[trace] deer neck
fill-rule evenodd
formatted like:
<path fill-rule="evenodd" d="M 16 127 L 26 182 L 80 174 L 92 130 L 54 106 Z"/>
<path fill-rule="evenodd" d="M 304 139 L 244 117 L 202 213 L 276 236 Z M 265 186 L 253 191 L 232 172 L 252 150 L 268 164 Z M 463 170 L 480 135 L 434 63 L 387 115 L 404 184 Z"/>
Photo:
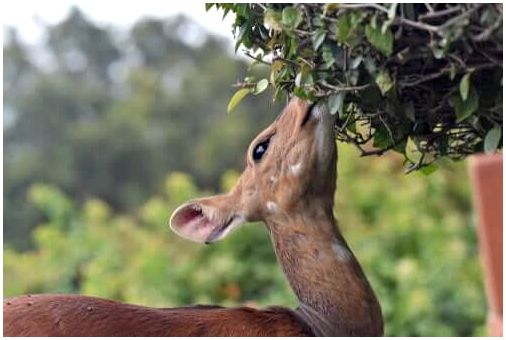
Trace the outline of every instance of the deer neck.
<path fill-rule="evenodd" d="M 341 235 L 333 216 L 331 203 L 321 206 L 312 204 L 293 210 L 299 212 L 294 214 L 281 214 L 267 221 L 278 259 L 286 276 L 300 303 L 297 312 L 312 328 L 317 336 L 356 335 L 361 336 L 382 335 L 383 325 L 380 306 L 358 262 Z"/>

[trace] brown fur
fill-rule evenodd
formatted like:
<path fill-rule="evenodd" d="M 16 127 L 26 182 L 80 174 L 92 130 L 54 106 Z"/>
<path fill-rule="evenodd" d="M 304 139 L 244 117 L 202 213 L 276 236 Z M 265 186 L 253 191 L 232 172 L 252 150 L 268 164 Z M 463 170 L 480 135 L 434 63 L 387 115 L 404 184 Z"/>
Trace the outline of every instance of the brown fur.
<path fill-rule="evenodd" d="M 311 331 L 291 310 L 280 308 L 258 310 L 246 307 L 229 309 L 212 306 L 202 306 L 160 309 L 120 303 L 104 299 L 73 295 L 56 295 L 44 294 L 12 298 L 4 301 L 4 336 L 311 336 Z"/>

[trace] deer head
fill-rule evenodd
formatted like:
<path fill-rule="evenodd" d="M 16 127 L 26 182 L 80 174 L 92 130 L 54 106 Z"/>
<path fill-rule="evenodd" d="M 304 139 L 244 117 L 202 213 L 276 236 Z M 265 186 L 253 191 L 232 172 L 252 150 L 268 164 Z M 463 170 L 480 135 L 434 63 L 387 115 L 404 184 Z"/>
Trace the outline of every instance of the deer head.
<path fill-rule="evenodd" d="M 324 103 L 312 104 L 294 97 L 278 118 L 251 142 L 246 155 L 246 167 L 235 186 L 226 194 L 193 200 L 182 205 L 175 210 L 170 220 L 170 227 L 179 235 L 192 241 L 210 243 L 221 239 L 246 221 L 267 221 L 293 214 L 298 211 L 303 211 L 307 205 L 317 203 L 328 211 L 332 211 L 336 174 L 336 149 L 333 131 L 335 116 L 329 113 Z"/>

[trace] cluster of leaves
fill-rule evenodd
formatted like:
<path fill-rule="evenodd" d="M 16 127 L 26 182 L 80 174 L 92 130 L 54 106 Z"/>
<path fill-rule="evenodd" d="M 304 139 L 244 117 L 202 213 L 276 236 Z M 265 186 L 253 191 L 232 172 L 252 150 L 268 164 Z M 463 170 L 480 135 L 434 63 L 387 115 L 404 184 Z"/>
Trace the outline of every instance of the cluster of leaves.
<path fill-rule="evenodd" d="M 224 10 L 225 16 L 232 11 L 236 16 L 233 26 L 237 49 L 242 46 L 255 63 L 271 65 L 270 79 L 257 80 L 248 76 L 230 101 L 229 110 L 233 109 L 248 93 L 258 94 L 272 85 L 275 100 L 288 94 L 314 101 L 325 98 L 332 113 L 339 114 L 336 130 L 336 139 L 356 145 L 363 155 L 380 155 L 391 149 L 404 154 L 407 171 L 418 169 L 431 173 L 436 167 L 435 161 L 444 155 L 457 160 L 476 152 L 494 152 L 502 146 L 502 4 L 369 4 L 207 4 L 208 9 L 214 6 Z"/>
<path fill-rule="evenodd" d="M 295 307 L 296 301 L 277 263 L 266 228 L 260 223 L 246 225 L 219 243 L 208 246 L 196 244 L 178 237 L 168 229 L 167 222 L 172 211 L 180 204 L 190 199 L 213 194 L 199 190 L 191 177 L 182 173 L 172 173 L 167 178 L 158 195 L 152 196 L 130 213 L 115 213 L 107 203 L 95 198 L 79 203 L 54 186 L 36 184 L 29 191 L 29 208 L 42 212 L 44 219 L 33 232 L 35 248 L 21 253 L 8 246 L 4 247 L 4 296 L 41 292 L 80 293 L 158 307 L 169 307 L 200 303 L 234 306 L 246 303 L 262 307 L 272 305 Z M 465 163 L 451 163 L 430 176 L 403 176 L 401 159 L 389 155 L 372 161 L 360 157 L 351 145 L 343 145 L 340 149 L 339 177 L 335 208 L 342 232 L 359 260 L 379 299 L 385 319 L 387 336 L 459 336 L 484 335 L 486 311 L 483 283 L 470 205 L 470 197 Z M 237 181 L 237 172 L 226 172 L 222 179 L 224 191 Z"/>

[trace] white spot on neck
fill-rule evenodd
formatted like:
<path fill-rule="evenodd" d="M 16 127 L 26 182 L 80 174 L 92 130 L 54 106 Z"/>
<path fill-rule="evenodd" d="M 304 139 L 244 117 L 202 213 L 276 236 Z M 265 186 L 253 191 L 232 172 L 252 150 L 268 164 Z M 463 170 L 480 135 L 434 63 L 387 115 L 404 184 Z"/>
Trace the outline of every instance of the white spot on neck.
<path fill-rule="evenodd" d="M 269 212 L 274 213 L 276 212 L 278 208 L 276 204 L 277 203 L 271 202 L 273 201 L 268 201 L 266 204 L 266 206 Z"/>
<path fill-rule="evenodd" d="M 338 261 L 340 261 L 345 262 L 350 260 L 351 256 L 351 254 L 349 250 L 337 240 L 332 241 L 332 249 L 334 252 L 336 256 Z"/>
<path fill-rule="evenodd" d="M 298 162 L 297 164 L 291 165 L 289 166 L 290 170 L 293 175 L 298 175 L 300 172 L 302 168 L 302 162 Z"/>

